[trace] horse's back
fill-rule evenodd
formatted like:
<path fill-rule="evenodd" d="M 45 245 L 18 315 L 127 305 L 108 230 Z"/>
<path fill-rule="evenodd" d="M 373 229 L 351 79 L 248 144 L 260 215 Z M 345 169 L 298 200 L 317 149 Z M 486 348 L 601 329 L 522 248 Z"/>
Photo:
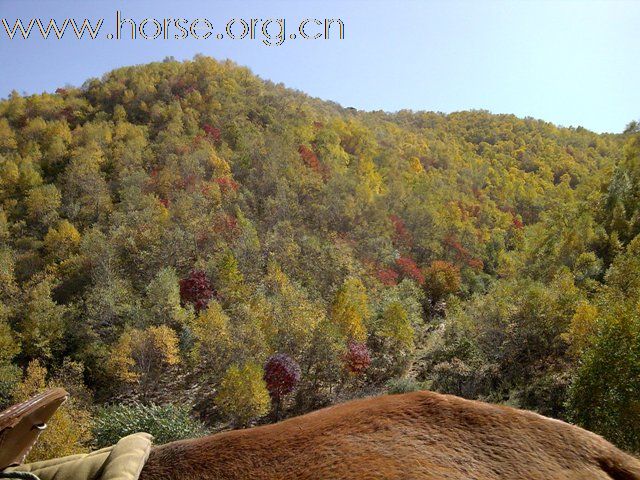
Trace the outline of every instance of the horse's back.
<path fill-rule="evenodd" d="M 154 449 L 140 480 L 157 480 L 170 478 L 243 479 L 479 479 L 525 478 L 530 479 L 592 479 L 640 480 L 640 462 L 622 452 L 600 437 L 577 427 L 529 412 L 427 392 L 375 397 L 341 404 L 272 425 L 223 433 L 214 436 L 168 444 Z"/>

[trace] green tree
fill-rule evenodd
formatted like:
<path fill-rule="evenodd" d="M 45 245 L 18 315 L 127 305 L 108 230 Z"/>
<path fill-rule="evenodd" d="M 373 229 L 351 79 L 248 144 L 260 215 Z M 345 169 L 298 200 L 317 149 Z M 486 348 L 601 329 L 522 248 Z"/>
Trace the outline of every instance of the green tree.
<path fill-rule="evenodd" d="M 50 361 L 56 353 L 60 352 L 64 346 L 65 322 L 66 307 L 55 302 L 52 297 L 52 292 L 54 285 L 53 279 L 46 277 L 31 285 L 25 295 L 25 309 L 19 325 L 19 332 L 23 354 L 32 359 L 39 359 L 45 361 Z"/>
<path fill-rule="evenodd" d="M 181 306 L 179 279 L 174 269 L 169 267 L 160 270 L 146 288 L 146 296 L 144 302 L 144 306 L 150 317 L 150 321 L 155 324 L 172 326 L 176 327 L 184 325 L 188 322 L 190 314 L 186 309 Z"/>
<path fill-rule="evenodd" d="M 631 241 L 623 254 L 616 258 L 606 276 L 606 287 L 595 299 L 595 306 L 574 319 L 572 333 L 576 331 L 581 333 L 576 342 L 579 363 L 569 394 L 568 407 L 573 420 L 588 429 L 599 433 L 618 445 L 635 452 L 640 451 L 640 403 L 638 399 L 640 394 L 640 316 L 637 306 L 640 299 L 640 236 Z"/>

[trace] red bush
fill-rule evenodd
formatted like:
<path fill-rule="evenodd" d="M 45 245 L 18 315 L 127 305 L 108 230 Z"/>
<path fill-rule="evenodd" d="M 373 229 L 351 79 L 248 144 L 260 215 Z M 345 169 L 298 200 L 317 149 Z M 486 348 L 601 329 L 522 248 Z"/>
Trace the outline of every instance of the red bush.
<path fill-rule="evenodd" d="M 203 129 L 207 136 L 212 142 L 216 143 L 220 142 L 221 138 L 221 130 L 208 124 L 203 125 Z"/>
<path fill-rule="evenodd" d="M 393 224 L 394 228 L 394 243 L 397 245 L 401 245 L 409 248 L 412 246 L 413 242 L 411 235 L 402 219 L 396 215 L 390 215 L 390 219 Z"/>
<path fill-rule="evenodd" d="M 513 221 L 512 219 L 513 224 L 516 229 L 522 229 L 524 226 L 523 222 L 517 217 L 515 216 L 513 216 Z"/>
<path fill-rule="evenodd" d="M 420 285 L 424 283 L 424 276 L 420 269 L 417 265 L 413 259 L 406 257 L 401 257 L 396 260 L 396 264 L 399 268 L 402 275 L 406 277 L 410 278 L 416 281 Z"/>
<path fill-rule="evenodd" d="M 220 186 L 220 188 L 223 192 L 226 191 L 237 191 L 239 187 L 238 183 L 233 180 L 233 179 L 226 177 L 220 177 L 213 180 Z"/>
<path fill-rule="evenodd" d="M 270 357 L 265 364 L 264 369 L 264 380 L 270 395 L 274 401 L 278 402 L 286 395 L 290 393 L 295 389 L 301 378 L 301 373 L 299 365 L 292 358 L 285 354 L 281 353 Z"/>
<path fill-rule="evenodd" d="M 197 312 L 198 312 L 207 307 L 208 303 L 215 294 L 213 287 L 207 277 L 205 272 L 201 270 L 193 270 L 188 276 L 180 281 L 180 296 L 183 304 L 191 303 Z"/>
<path fill-rule="evenodd" d="M 379 269 L 376 273 L 376 277 L 386 286 L 392 286 L 396 285 L 399 275 L 395 270 L 388 268 Z"/>
<path fill-rule="evenodd" d="M 305 164 L 310 168 L 317 173 L 322 173 L 322 169 L 319 161 L 315 153 L 310 149 L 304 145 L 300 145 L 298 149 L 301 158 Z"/>
<path fill-rule="evenodd" d="M 368 368 L 371 363 L 371 358 L 369 350 L 366 344 L 350 340 L 347 346 L 347 351 L 344 358 L 346 369 L 352 373 L 357 374 L 364 372 Z"/>

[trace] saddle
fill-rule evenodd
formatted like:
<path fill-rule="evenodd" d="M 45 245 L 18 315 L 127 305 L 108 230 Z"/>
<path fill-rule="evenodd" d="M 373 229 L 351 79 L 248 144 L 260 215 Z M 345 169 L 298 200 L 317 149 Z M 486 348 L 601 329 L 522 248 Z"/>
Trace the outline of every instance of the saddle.
<path fill-rule="evenodd" d="M 0 472 L 8 467 L 18 465 L 22 463 L 42 431 L 46 429 L 48 421 L 61 404 L 65 402 L 69 395 L 63 388 L 53 388 L 0 412 Z"/>

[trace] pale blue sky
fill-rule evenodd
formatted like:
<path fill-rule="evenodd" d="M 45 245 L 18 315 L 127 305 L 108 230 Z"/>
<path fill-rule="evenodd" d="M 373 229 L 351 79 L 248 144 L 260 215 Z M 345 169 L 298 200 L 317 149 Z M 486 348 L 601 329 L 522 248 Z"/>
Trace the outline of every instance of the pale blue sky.
<path fill-rule="evenodd" d="M 26 22 L 33 17 L 62 21 L 67 17 L 105 19 L 99 40 L 76 40 L 70 30 L 63 40 L 41 39 L 36 29 L 28 40 L 9 40 L 0 24 L 0 97 L 6 97 L 11 90 L 29 93 L 52 91 L 65 84 L 80 85 L 86 78 L 97 77 L 116 67 L 159 60 L 167 56 L 188 60 L 199 52 L 220 59 L 229 58 L 252 69 L 258 75 L 321 98 L 362 109 L 394 111 L 401 109 L 444 111 L 479 109 L 539 118 L 567 126 L 583 126 L 592 130 L 620 132 L 629 121 L 640 117 L 640 1 L 444 1 L 274 1 L 112 1 L 56 1 L 0 0 L 0 16 L 13 25 L 17 17 Z M 218 33 L 230 18 L 286 18 L 288 35 L 303 18 L 341 18 L 345 24 L 345 40 L 285 41 L 284 45 L 267 47 L 258 40 L 199 39 L 107 40 L 106 34 L 114 31 L 116 9 L 128 18 L 208 18 Z"/>

